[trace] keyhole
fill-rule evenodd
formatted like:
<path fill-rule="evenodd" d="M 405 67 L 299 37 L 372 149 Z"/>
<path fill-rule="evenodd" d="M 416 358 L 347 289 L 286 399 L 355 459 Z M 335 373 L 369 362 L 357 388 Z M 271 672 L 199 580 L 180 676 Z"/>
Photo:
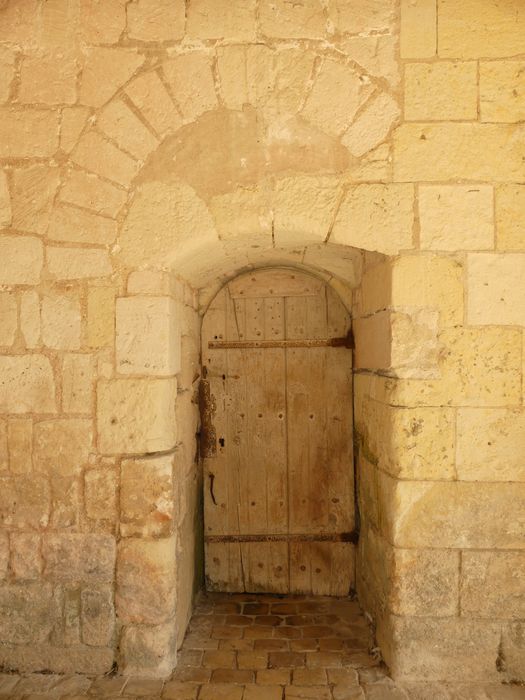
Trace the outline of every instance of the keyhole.
<path fill-rule="evenodd" d="M 219 443 L 221 447 L 224 447 L 225 445 L 225 439 L 221 437 L 220 439 L 219 437 Z"/>

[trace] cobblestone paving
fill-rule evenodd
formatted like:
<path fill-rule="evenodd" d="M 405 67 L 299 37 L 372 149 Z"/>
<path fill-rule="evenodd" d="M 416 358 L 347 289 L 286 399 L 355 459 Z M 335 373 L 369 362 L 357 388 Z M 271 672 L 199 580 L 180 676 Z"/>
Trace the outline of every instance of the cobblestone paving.
<path fill-rule="evenodd" d="M 370 635 L 367 623 L 356 602 L 345 599 L 214 594 L 201 596 L 179 656 L 179 663 L 170 679 L 164 681 L 124 677 L 116 675 L 93 678 L 84 676 L 61 676 L 50 674 L 0 674 L 0 698 L 15 700 L 93 700 L 97 698 L 126 698 L 138 700 L 470 700 L 525 700 L 525 688 L 499 685 L 450 685 L 442 683 L 394 684 L 378 661 L 368 654 Z"/>

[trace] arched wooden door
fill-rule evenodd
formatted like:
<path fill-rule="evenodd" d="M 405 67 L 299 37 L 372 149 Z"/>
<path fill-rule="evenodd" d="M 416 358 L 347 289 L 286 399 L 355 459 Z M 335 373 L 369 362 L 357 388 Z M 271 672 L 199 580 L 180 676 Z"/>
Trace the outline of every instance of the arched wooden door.
<path fill-rule="evenodd" d="M 354 583 L 354 483 L 352 437 L 352 360 L 349 340 L 350 318 L 338 296 L 326 283 L 312 276 L 283 268 L 263 269 L 240 276 L 229 282 L 215 297 L 203 318 L 201 399 L 206 577 L 208 590 L 346 595 Z"/>

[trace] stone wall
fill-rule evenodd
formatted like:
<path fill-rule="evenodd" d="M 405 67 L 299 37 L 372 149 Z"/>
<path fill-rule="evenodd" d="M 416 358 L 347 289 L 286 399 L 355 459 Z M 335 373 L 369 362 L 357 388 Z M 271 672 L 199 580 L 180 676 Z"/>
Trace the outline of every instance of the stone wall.
<path fill-rule="evenodd" d="M 523 345 L 525 278 L 525 97 L 525 6 L 518 0 L 217 0 L 5 0 L 0 3 L 0 339 L 0 665 L 13 669 L 105 671 L 116 661 L 121 671 L 163 676 L 174 663 L 199 578 L 199 480 L 196 453 L 199 315 L 214 292 L 232 275 L 256 265 L 296 265 L 325 277 L 354 310 L 356 343 L 356 413 L 362 529 L 358 570 L 360 599 L 374 619 L 382 654 L 398 678 L 523 679 L 525 651 L 525 520 Z"/>

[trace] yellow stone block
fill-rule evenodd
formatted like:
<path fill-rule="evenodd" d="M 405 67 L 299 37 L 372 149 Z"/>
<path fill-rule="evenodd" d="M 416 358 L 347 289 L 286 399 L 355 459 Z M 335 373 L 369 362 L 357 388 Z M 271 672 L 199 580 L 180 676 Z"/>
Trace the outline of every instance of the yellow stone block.
<path fill-rule="evenodd" d="M 497 229 L 496 242 L 497 249 L 510 251 L 517 250 L 525 251 L 525 185 L 501 185 L 496 188 L 496 225 Z"/>
<path fill-rule="evenodd" d="M 47 232 L 53 202 L 59 183 L 59 169 L 55 167 L 49 167 L 42 165 L 32 165 L 28 167 L 17 168 L 12 171 L 11 205 L 12 211 L 12 225 L 16 229 L 33 233 L 42 234 Z"/>
<path fill-rule="evenodd" d="M 7 430 L 9 453 L 9 470 L 15 474 L 27 474 L 31 472 L 33 467 L 32 461 L 33 441 L 33 422 L 31 418 L 13 418 L 8 421 Z"/>
<path fill-rule="evenodd" d="M 31 285 L 39 283 L 43 264 L 43 245 L 40 239 L 30 236 L 16 236 L 1 234 L 0 239 L 0 260 L 9 261 L 9 265 L 0 265 L 0 284 L 10 285 L 17 284 L 27 284 Z"/>
<path fill-rule="evenodd" d="M 387 35 L 353 36 L 342 38 L 340 42 L 340 47 L 348 57 L 362 67 L 370 76 L 384 78 L 391 87 L 395 88 L 399 85 L 400 77 L 400 69 L 398 55 L 396 35 L 386 34 Z"/>
<path fill-rule="evenodd" d="M 174 41 L 182 38 L 184 34 L 185 14 L 185 5 L 184 0 L 136 0 L 126 6 L 127 14 L 127 34 L 132 39 L 148 42 Z"/>
<path fill-rule="evenodd" d="M 18 325 L 18 319 L 17 302 L 15 294 L 10 292 L 0 292 L 0 346 L 11 346 L 14 342 Z"/>
<path fill-rule="evenodd" d="M 117 143 L 119 147 L 135 158 L 143 160 L 157 147 L 158 141 L 140 119 L 120 100 L 113 100 L 101 113 L 97 121 L 97 125 L 103 132 Z"/>
<path fill-rule="evenodd" d="M 84 249 L 47 246 L 46 253 L 48 270 L 53 277 L 58 280 L 67 280 L 82 279 L 104 277 L 110 276 L 113 270 L 107 250 L 96 249 L 92 248 Z"/>
<path fill-rule="evenodd" d="M 255 39 L 256 27 L 255 0 L 230 0 L 226 3 L 217 2 L 217 0 L 192 0 L 188 7 L 187 28 L 188 36 L 198 39 L 230 39 L 249 41 Z"/>
<path fill-rule="evenodd" d="M 58 147 L 58 138 L 59 114 L 57 110 L 31 108 L 27 109 L 2 107 L 0 111 L 0 158 L 19 158 L 50 157 L 55 153 Z"/>
<path fill-rule="evenodd" d="M 50 294 L 43 295 L 41 306 L 42 332 L 42 338 L 44 345 L 52 349 L 69 350 L 75 350 L 79 348 L 81 343 L 81 311 L 78 296 L 71 294 Z"/>
<path fill-rule="evenodd" d="M 15 74 L 15 52 L 13 48 L 6 46 L 2 46 L 0 49 L 0 104 L 8 101 L 10 93 L 12 81 Z"/>
<path fill-rule="evenodd" d="M 90 131 L 83 136 L 74 151 L 71 160 L 87 170 L 124 186 L 129 186 L 139 169 L 139 163 L 94 131 Z"/>
<path fill-rule="evenodd" d="M 328 15 L 333 24 L 335 32 L 354 34 L 380 32 L 391 32 L 394 24 L 395 10 L 396 4 L 394 0 L 331 0 L 328 4 Z"/>
<path fill-rule="evenodd" d="M 402 58 L 426 58 L 433 57 L 436 52 L 436 0 L 401 0 L 401 21 L 400 52 Z"/>
<path fill-rule="evenodd" d="M 321 0 L 304 0 L 300 3 L 290 3 L 285 0 L 262 0 L 258 7 L 259 15 L 260 29 L 263 34 L 269 37 L 286 38 L 310 38 L 315 39 L 324 38 L 326 33 L 326 22 L 323 10 L 323 6 Z"/>
<path fill-rule="evenodd" d="M 399 119 L 400 109 L 398 102 L 388 93 L 380 93 L 373 101 L 368 103 L 342 138 L 342 142 L 354 157 L 360 157 L 374 148 L 386 138 L 394 124 Z"/>
<path fill-rule="evenodd" d="M 153 71 L 140 75 L 126 87 L 126 93 L 158 135 L 163 137 L 167 132 L 177 130 L 182 124 L 182 119 L 157 72 Z"/>
<path fill-rule="evenodd" d="M 92 414 L 94 409 L 94 365 L 93 356 L 88 354 L 69 353 L 64 356 L 62 363 L 62 411 L 65 413 Z"/>
<path fill-rule="evenodd" d="M 60 191 L 59 200 L 64 202 L 82 207 L 104 216 L 115 217 L 127 199 L 127 192 L 106 181 L 102 180 L 91 173 L 77 170 L 71 170 Z"/>
<path fill-rule="evenodd" d="M 95 348 L 113 345 L 115 334 L 115 290 L 110 287 L 89 287 L 87 297 L 87 329 L 88 345 Z"/>
<path fill-rule="evenodd" d="M 481 181 L 519 181 L 525 179 L 525 125 L 508 125 L 448 122 L 440 124 L 403 124 L 394 133 L 394 181 L 441 181 L 462 179 Z"/>
<path fill-rule="evenodd" d="M 520 0 L 463 0 L 459 3 L 455 0 L 438 0 L 439 53 L 440 57 L 463 58 L 488 58 L 509 57 L 525 53 L 525 4 Z"/>
<path fill-rule="evenodd" d="M 76 102 L 77 92 L 77 78 L 81 67 L 75 53 L 53 52 L 44 53 L 36 51 L 25 55 L 22 60 L 20 71 L 20 86 L 17 100 L 23 103 L 62 104 L 72 104 Z"/>
<path fill-rule="evenodd" d="M 481 121 L 486 122 L 517 122 L 525 120 L 525 61 L 502 61 L 480 62 L 480 74 L 479 81 Z"/>
<path fill-rule="evenodd" d="M 478 106 L 477 63 L 473 61 L 465 62 L 457 62 L 441 61 L 432 63 L 408 63 L 405 67 L 404 115 L 406 120 L 416 121 L 433 120 L 477 120 Z"/>
<path fill-rule="evenodd" d="M 0 410 L 4 413 L 56 413 L 55 387 L 53 371 L 49 359 L 43 355 L 37 354 L 30 355 L 0 356 Z"/>
<path fill-rule="evenodd" d="M 515 325 L 525 326 L 525 253 L 512 253 L 473 253 L 468 256 L 467 292 L 468 296 L 467 317 L 468 323 L 474 325 L 500 325 L 504 326 Z"/>
<path fill-rule="evenodd" d="M 80 23 L 82 35 L 85 40 L 88 44 L 110 44 L 117 43 L 126 26 L 126 8 L 127 0 L 111 0 L 111 2 L 105 2 L 102 0 L 81 0 L 80 5 Z"/>
<path fill-rule="evenodd" d="M 116 48 L 97 47 L 88 49 L 82 73 L 80 88 L 80 103 L 92 107 L 99 107 L 109 100 L 121 86 L 129 80 L 144 61 L 144 57 L 138 54 L 135 50 Z"/>
<path fill-rule="evenodd" d="M 67 153 L 71 152 L 77 142 L 84 127 L 89 114 L 88 108 L 76 106 L 74 107 L 65 107 L 62 111 L 62 115 L 60 129 L 60 146 L 61 150 Z"/>
<path fill-rule="evenodd" d="M 117 226 L 115 221 L 106 217 L 99 216 L 78 208 L 63 205 L 55 207 L 51 215 L 48 232 L 48 237 L 55 241 L 65 241 L 79 243 L 108 244 L 113 242 L 117 234 Z"/>
<path fill-rule="evenodd" d="M 180 54 L 163 64 L 163 72 L 184 118 L 190 121 L 194 120 L 204 112 L 215 109 L 217 105 L 217 98 L 212 71 L 211 57 L 206 53 L 197 51 Z"/>

